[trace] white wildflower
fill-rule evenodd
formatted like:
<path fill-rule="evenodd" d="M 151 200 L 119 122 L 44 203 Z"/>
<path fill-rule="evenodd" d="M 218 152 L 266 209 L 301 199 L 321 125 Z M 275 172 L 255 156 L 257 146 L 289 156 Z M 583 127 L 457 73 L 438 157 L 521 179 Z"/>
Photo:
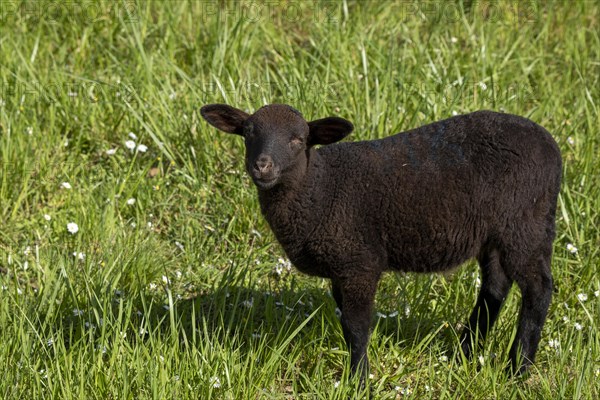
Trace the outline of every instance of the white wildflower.
<path fill-rule="evenodd" d="M 457 43 L 458 41 L 459 40 L 455 37 L 451 37 L 451 40 L 450 38 L 451 43 Z"/>
<path fill-rule="evenodd" d="M 280 264 L 276 264 L 274 268 L 274 270 L 277 275 L 281 275 L 283 271 L 283 266 Z"/>
<path fill-rule="evenodd" d="M 134 205 L 136 201 L 136 199 L 134 198 L 129 198 L 126 202 L 127 205 Z"/>
<path fill-rule="evenodd" d="M 582 302 L 585 302 L 588 298 L 587 294 L 583 293 L 579 293 L 577 296 L 578 300 Z"/>
<path fill-rule="evenodd" d="M 163 274 L 162 279 L 163 283 L 167 285 L 170 284 L 170 281 L 168 277 L 164 275 Z"/>
<path fill-rule="evenodd" d="M 568 251 L 573 254 L 576 254 L 578 251 L 577 246 L 576 248 L 573 244 L 569 243 L 566 247 L 567 251 Z"/>
<path fill-rule="evenodd" d="M 27 127 L 26 131 L 28 135 L 32 135 L 33 133 L 33 128 L 31 127 Z"/>
<path fill-rule="evenodd" d="M 334 384 L 334 388 L 338 388 L 339 387 L 341 382 L 340 381 L 336 381 Z"/>
<path fill-rule="evenodd" d="M 125 145 L 128 149 L 133 151 L 135 149 L 136 145 L 134 141 L 130 140 L 129 140 L 125 142 Z"/>
<path fill-rule="evenodd" d="M 577 323 L 574 324 L 575 329 L 579 331 L 582 330 L 583 326 L 581 324 Z"/>
<path fill-rule="evenodd" d="M 483 91 L 487 90 L 487 85 L 483 82 L 479 82 L 479 84 L 478 84 L 482 91 L 483 89 Z"/>
<path fill-rule="evenodd" d="M 129 132 L 128 135 L 128 137 L 134 140 L 137 140 L 138 139 L 137 134 L 136 136 L 133 132 Z"/>
<path fill-rule="evenodd" d="M 54 342 L 53 338 L 49 338 L 47 341 L 47 346 L 49 347 L 53 346 Z"/>
<path fill-rule="evenodd" d="M 378 318 L 382 318 L 383 319 L 387 318 L 387 315 L 384 314 L 380 312 L 377 312 L 376 315 Z"/>
<path fill-rule="evenodd" d="M 141 144 L 137 146 L 137 151 L 140 152 L 145 153 L 148 149 L 149 148 L 145 145 Z"/>
<path fill-rule="evenodd" d="M 575 139 L 571 136 L 570 135 L 567 139 L 567 143 L 571 145 L 574 145 L 575 143 Z"/>
<path fill-rule="evenodd" d="M 252 308 L 253 306 L 254 299 L 252 298 L 249 300 L 244 300 L 241 304 L 243 307 L 248 308 Z"/>
<path fill-rule="evenodd" d="M 156 289 L 157 285 L 154 283 L 150 283 L 148 286 L 150 290 L 152 290 Z"/>
<path fill-rule="evenodd" d="M 46 221 L 50 221 L 51 220 L 51 216 L 47 214 L 46 215 L 45 213 L 44 218 Z"/>
<path fill-rule="evenodd" d="M 397 311 L 395 311 L 389 314 L 388 315 L 389 318 L 393 318 L 399 315 L 399 312 Z"/>
<path fill-rule="evenodd" d="M 479 363 L 483 366 L 485 362 L 484 356 L 483 355 L 479 355 L 478 358 Z"/>
<path fill-rule="evenodd" d="M 560 346 L 560 342 L 556 339 L 551 339 L 548 341 L 548 345 L 550 348 L 554 348 L 558 349 Z"/>
<path fill-rule="evenodd" d="M 85 311 L 75 308 L 73 310 L 73 316 L 78 317 L 83 315 Z"/>
<path fill-rule="evenodd" d="M 175 244 L 175 246 L 181 250 L 182 251 L 184 251 L 184 247 L 183 244 L 179 243 L 181 242 L 176 241 Z"/>
<path fill-rule="evenodd" d="M 213 388 L 219 388 L 221 387 L 221 383 L 219 378 L 215 376 L 214 376 L 209 379 L 209 383 L 211 384 Z"/>
<path fill-rule="evenodd" d="M 74 234 L 78 232 L 79 230 L 79 229 L 78 225 L 74 222 L 71 222 L 67 224 L 67 229 L 69 233 Z"/>
<path fill-rule="evenodd" d="M 439 359 L 440 362 L 446 362 L 448 361 L 448 357 L 444 355 L 442 356 L 440 356 Z"/>
<path fill-rule="evenodd" d="M 72 187 L 70 183 L 68 182 L 62 182 L 61 185 L 61 187 L 65 189 L 70 189 L 68 190 L 72 189 Z"/>
<path fill-rule="evenodd" d="M 289 272 L 290 271 L 291 271 L 292 266 L 290 261 L 286 259 L 280 258 L 278 258 L 278 264 L 283 268 Z"/>
<path fill-rule="evenodd" d="M 31 252 L 31 248 L 32 247 L 28 246 L 24 249 L 23 254 L 26 256 L 30 254 Z"/>
<path fill-rule="evenodd" d="M 596 290 L 594 293 L 595 297 L 600 297 L 600 290 Z"/>
<path fill-rule="evenodd" d="M 117 150 L 117 148 L 114 148 L 106 150 L 106 154 L 110 156 L 115 154 Z"/>

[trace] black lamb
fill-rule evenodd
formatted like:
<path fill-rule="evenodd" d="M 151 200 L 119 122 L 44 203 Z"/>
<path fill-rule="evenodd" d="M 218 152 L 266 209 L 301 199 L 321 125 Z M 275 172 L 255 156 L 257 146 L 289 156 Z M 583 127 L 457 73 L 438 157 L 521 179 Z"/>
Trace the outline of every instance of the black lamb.
<path fill-rule="evenodd" d="M 555 236 L 555 214 L 561 178 L 561 157 L 557 144 L 544 128 L 523 117 L 487 111 L 457 116 L 379 140 L 341 143 L 316 149 L 314 145 L 329 145 L 346 137 L 354 128 L 349 121 L 335 117 L 306 122 L 301 113 L 288 105 L 278 104 L 264 106 L 251 115 L 227 105 L 213 104 L 201 107 L 201 115 L 213 126 L 223 131 L 240 135 L 245 141 L 247 171 L 257 187 L 261 210 L 291 262 L 302 272 L 330 279 L 334 298 L 340 310 L 343 333 L 351 354 L 351 370 L 363 380 L 369 369 L 366 352 L 376 289 L 382 272 L 390 270 L 424 273 L 449 270 L 474 257 L 481 267 L 481 286 L 477 302 L 461 338 L 462 350 L 467 357 L 471 356 L 476 342 L 484 337 L 493 324 L 512 283 L 516 282 L 522 293 L 518 330 L 510 351 L 511 371 L 521 374 L 533 363 L 550 302 L 553 288 L 551 269 L 552 244 Z"/>

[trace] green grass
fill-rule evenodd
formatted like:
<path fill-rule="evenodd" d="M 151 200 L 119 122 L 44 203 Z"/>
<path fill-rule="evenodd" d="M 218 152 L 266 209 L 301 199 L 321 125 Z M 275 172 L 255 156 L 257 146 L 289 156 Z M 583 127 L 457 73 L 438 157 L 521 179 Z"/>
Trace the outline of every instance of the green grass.
<path fill-rule="evenodd" d="M 230 1 L 74 2 L 16 1 L 0 3 L 0 397 L 30 399 L 330 399 L 368 396 L 379 399 L 596 399 L 600 397 L 600 277 L 600 145 L 600 12 L 597 2 L 426 2 L 299 2 L 241 3 Z M 199 117 L 200 105 L 221 101 L 250 111 L 273 101 L 291 104 L 311 119 L 337 114 L 354 122 L 356 131 L 348 140 L 378 138 L 452 115 L 484 108 L 525 115 L 547 128 L 558 141 L 565 161 L 553 265 L 556 289 L 534 368 L 526 379 L 504 377 L 501 366 L 514 335 L 520 295 L 514 288 L 483 350 L 473 362 L 456 362 L 457 336 L 475 301 L 478 271 L 474 262 L 446 276 L 387 275 L 380 285 L 369 351 L 373 373 L 370 394 L 361 393 L 347 375 L 348 357 L 327 282 L 288 270 L 278 259 L 284 256 L 260 214 L 254 188 L 243 172 L 243 143 L 230 135 L 219 134 Z M 129 151 L 125 145 L 132 131 L 147 152 Z M 70 221 L 78 224 L 77 234 L 66 231 Z"/>

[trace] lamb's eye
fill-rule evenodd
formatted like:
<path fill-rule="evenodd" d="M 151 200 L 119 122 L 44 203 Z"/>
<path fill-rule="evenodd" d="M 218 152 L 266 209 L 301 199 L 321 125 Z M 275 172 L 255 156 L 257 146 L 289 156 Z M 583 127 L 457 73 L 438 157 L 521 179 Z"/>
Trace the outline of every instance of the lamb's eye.
<path fill-rule="evenodd" d="M 243 136 L 247 139 L 251 139 L 254 137 L 254 133 L 253 124 L 249 124 L 243 127 Z"/>
<path fill-rule="evenodd" d="M 292 138 L 289 144 L 291 148 L 296 148 L 296 149 L 301 147 L 303 143 L 301 138 Z"/>

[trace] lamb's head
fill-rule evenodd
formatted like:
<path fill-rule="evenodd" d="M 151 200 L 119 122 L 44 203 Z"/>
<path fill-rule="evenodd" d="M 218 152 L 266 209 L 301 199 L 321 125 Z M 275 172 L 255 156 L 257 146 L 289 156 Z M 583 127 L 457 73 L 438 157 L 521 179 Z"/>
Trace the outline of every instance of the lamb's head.
<path fill-rule="evenodd" d="M 246 152 L 246 169 L 259 190 L 268 190 L 280 184 L 297 181 L 302 175 L 306 169 L 308 152 L 311 147 L 318 144 L 324 145 L 336 142 L 342 139 L 352 131 L 353 125 L 347 120 L 336 117 L 330 117 L 309 122 L 305 121 L 301 113 L 288 105 L 276 104 L 264 106 L 251 115 L 230 106 L 222 104 L 210 104 L 202 107 L 200 111 L 204 119 L 213 126 L 225 132 L 237 134 L 244 137 Z"/>

